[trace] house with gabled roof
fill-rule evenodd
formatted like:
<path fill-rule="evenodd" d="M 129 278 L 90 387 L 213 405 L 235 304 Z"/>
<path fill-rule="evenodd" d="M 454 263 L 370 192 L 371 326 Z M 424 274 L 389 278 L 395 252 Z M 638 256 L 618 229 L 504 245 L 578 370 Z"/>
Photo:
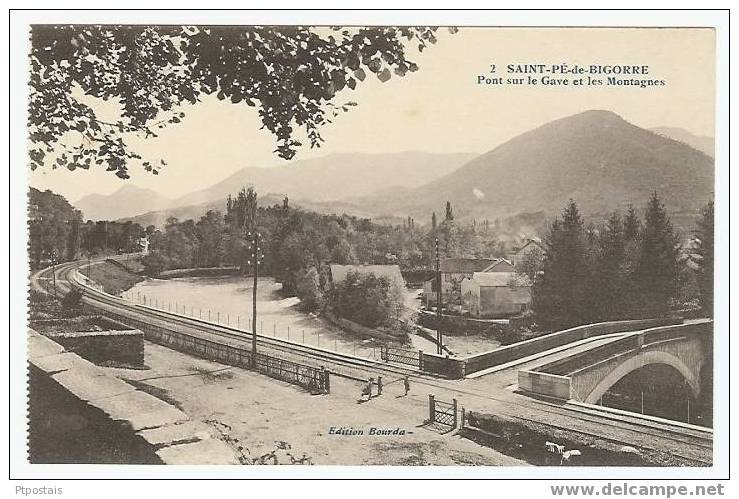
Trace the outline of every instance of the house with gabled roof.
<path fill-rule="evenodd" d="M 530 252 L 537 251 L 543 253 L 545 248 L 541 239 L 537 237 L 531 237 L 524 240 L 522 244 L 513 248 L 512 252 L 508 256 L 508 261 L 515 266 L 519 262 L 521 262 Z"/>
<path fill-rule="evenodd" d="M 466 278 L 471 278 L 475 272 L 513 272 L 513 265 L 508 260 L 500 258 L 489 259 L 485 258 L 448 258 L 440 261 L 440 266 L 442 297 L 442 303 L 447 304 L 451 303 L 456 304 L 460 303 L 461 295 L 461 282 Z M 432 304 L 436 303 L 438 287 L 437 277 L 424 282 L 424 293 L 427 303 Z"/>
<path fill-rule="evenodd" d="M 525 311 L 531 304 L 531 283 L 526 276 L 513 272 L 507 271 L 505 272 L 475 272 L 471 278 L 464 279 L 461 284 L 462 304 L 462 311 L 476 317 L 499 318 L 515 315 Z"/>

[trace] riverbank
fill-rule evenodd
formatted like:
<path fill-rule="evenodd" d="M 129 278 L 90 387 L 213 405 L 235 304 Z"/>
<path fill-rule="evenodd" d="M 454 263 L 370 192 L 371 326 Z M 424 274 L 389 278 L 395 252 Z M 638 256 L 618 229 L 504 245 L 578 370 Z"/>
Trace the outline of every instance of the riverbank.
<path fill-rule="evenodd" d="M 122 292 L 130 289 L 136 284 L 145 280 L 143 276 L 134 273 L 127 269 L 127 267 L 117 262 L 109 260 L 93 262 L 91 265 L 84 265 L 80 268 L 80 272 L 91 280 L 102 287 L 105 292 L 114 295 L 118 295 Z"/>

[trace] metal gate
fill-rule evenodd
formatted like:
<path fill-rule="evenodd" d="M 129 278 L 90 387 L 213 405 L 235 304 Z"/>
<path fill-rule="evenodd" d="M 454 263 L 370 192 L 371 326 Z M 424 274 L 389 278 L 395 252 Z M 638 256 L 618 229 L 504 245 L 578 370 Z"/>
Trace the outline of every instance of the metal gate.
<path fill-rule="evenodd" d="M 429 421 L 452 427 L 452 429 L 457 428 L 458 424 L 457 403 L 457 399 L 452 399 L 452 403 L 435 400 L 434 395 L 429 394 Z"/>
<path fill-rule="evenodd" d="M 380 347 L 381 360 L 388 362 L 395 362 L 403 364 L 410 365 L 421 368 L 421 360 L 422 356 L 421 351 L 416 351 L 393 347 L 385 346 Z"/>

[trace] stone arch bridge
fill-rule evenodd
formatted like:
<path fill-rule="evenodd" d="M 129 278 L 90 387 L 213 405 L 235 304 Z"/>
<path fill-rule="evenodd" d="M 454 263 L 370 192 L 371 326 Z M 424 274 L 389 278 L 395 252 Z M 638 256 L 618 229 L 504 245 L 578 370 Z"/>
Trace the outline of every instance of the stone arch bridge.
<path fill-rule="evenodd" d="M 640 368 L 653 364 L 662 364 L 670 366 L 680 373 L 696 399 L 701 393 L 701 371 L 705 363 L 712 359 L 713 320 L 703 319 L 683 324 L 659 327 L 628 333 L 588 350 L 527 370 L 519 370 L 519 388 L 532 393 L 564 399 L 570 399 L 586 403 L 596 403 L 605 392 L 626 375 Z"/>

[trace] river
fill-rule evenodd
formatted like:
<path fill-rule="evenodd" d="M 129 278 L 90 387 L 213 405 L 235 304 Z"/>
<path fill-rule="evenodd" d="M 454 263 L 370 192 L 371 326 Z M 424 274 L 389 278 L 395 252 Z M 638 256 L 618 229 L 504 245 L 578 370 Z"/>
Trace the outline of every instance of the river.
<path fill-rule="evenodd" d="M 249 330 L 251 326 L 252 304 L 252 279 L 236 276 L 220 277 L 193 277 L 166 279 L 147 279 L 138 283 L 122 295 L 131 301 L 140 303 L 225 325 Z M 330 350 L 370 358 L 379 358 L 379 343 L 371 340 L 358 338 L 317 316 L 300 311 L 298 307 L 299 301 L 296 297 L 284 298 L 281 293 L 281 284 L 270 277 L 260 277 L 257 286 L 257 329 L 259 333 Z M 413 337 L 413 347 L 431 351 L 435 351 L 435 346 L 422 338 Z"/>

